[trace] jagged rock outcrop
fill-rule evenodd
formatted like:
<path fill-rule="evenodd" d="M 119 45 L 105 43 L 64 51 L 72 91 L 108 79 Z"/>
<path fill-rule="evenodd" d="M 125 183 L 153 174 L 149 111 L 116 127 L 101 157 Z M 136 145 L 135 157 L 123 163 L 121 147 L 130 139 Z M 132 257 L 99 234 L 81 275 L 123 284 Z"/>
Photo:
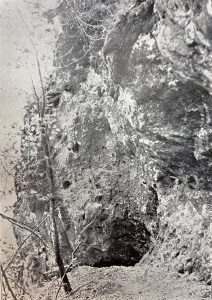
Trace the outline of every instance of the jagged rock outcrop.
<path fill-rule="evenodd" d="M 61 47 L 62 41 L 65 43 L 66 34 L 71 35 L 71 28 L 60 37 L 59 49 L 60 57 L 65 53 L 65 75 L 59 70 L 56 79 L 56 85 L 60 90 L 59 96 L 49 102 L 46 112 L 45 121 L 49 129 L 48 133 L 58 197 L 58 223 L 64 257 L 68 264 L 72 251 L 82 264 L 88 264 L 93 266 L 124 265 L 134 265 L 151 249 L 150 253 L 143 258 L 154 264 L 166 264 L 181 273 L 198 271 L 201 279 L 209 282 L 209 246 L 210 202 L 212 191 L 212 166 L 211 162 L 212 132 L 211 128 L 212 98 L 210 94 L 211 84 L 211 47 L 209 30 L 211 17 L 210 2 L 204 1 L 200 4 L 195 1 L 182 4 L 181 1 L 148 1 L 138 1 L 131 7 L 132 1 L 126 2 L 127 12 L 111 25 L 104 42 L 87 44 L 85 48 L 80 48 L 80 55 L 76 63 L 76 54 L 82 41 L 75 38 L 74 45 L 75 52 L 67 56 L 69 42 Z M 27 113 L 22 145 L 22 165 L 17 173 L 18 199 L 14 213 L 37 225 L 42 219 L 44 214 L 48 214 L 48 181 L 39 130 L 39 120 L 36 114 L 36 107 L 32 105 L 31 111 Z M 51 221 L 42 223 L 40 231 L 48 242 L 51 243 Z M 74 59 L 69 73 L 67 65 Z M 24 239 L 19 231 L 19 240 Z M 87 54 L 88 46 L 92 46 Z M 200 31 L 202 21 L 204 25 Z"/>
<path fill-rule="evenodd" d="M 175 72 L 179 73 L 182 78 L 190 79 L 199 85 L 203 86 L 207 90 L 212 94 L 212 55 L 211 50 L 212 42 L 212 38 L 211 34 L 212 30 L 212 8 L 211 1 L 198 1 L 164 0 L 155 1 L 155 11 L 159 16 L 159 20 L 156 25 L 154 32 L 155 37 L 160 51 L 173 65 Z"/>

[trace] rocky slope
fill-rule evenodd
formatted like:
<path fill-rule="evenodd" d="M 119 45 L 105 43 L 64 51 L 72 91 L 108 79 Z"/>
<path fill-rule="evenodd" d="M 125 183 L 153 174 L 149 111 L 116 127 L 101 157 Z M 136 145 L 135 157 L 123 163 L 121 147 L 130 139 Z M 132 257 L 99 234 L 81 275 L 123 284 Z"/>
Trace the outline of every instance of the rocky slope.
<path fill-rule="evenodd" d="M 45 89 L 47 104 L 44 122 L 48 128 L 48 137 L 56 187 L 58 211 L 57 218 L 62 250 L 65 262 L 69 263 L 73 253 L 81 264 L 99 267 L 115 265 L 134 265 L 141 260 L 140 265 L 148 264 L 150 268 L 162 266 L 166 270 L 176 271 L 180 275 L 195 273 L 201 281 L 211 285 L 209 253 L 210 249 L 210 229 L 212 185 L 212 132 L 211 125 L 212 109 L 211 82 L 212 56 L 210 30 L 211 22 L 211 1 L 201 1 L 161 0 L 148 0 L 144 1 L 125 1 L 121 4 L 113 1 L 103 1 L 101 6 L 94 1 L 90 4 L 89 11 L 94 7 L 98 23 L 93 23 L 94 15 L 81 19 L 86 25 L 71 23 L 66 1 L 62 1 L 57 10 L 48 12 L 49 21 L 54 21 L 55 15 L 59 16 L 63 22 L 63 31 L 58 40 L 55 62 L 59 71 L 51 77 Z M 32 226 L 42 223 L 39 227 L 39 232 L 47 244 L 51 245 L 51 221 L 48 217 L 49 207 L 49 181 L 44 149 L 36 103 L 32 103 L 26 114 L 22 142 L 22 162 L 17 168 L 16 184 L 18 200 L 15 206 L 14 214 Z M 33 237 L 25 249 L 31 251 L 43 246 L 40 240 Z M 47 267 L 51 267 L 53 254 L 50 246 L 44 250 L 48 258 Z M 16 234 L 19 244 L 24 239 L 23 232 L 16 230 Z"/>

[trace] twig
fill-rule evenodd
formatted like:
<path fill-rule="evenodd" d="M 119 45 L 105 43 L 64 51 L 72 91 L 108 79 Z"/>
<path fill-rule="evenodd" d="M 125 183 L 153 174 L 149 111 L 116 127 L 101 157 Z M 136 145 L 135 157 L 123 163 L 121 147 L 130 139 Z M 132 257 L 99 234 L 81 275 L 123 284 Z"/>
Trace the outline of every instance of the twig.
<path fill-rule="evenodd" d="M 84 234 L 85 230 L 89 228 L 92 224 L 96 218 L 96 215 L 91 221 L 91 222 L 86 225 L 84 229 L 83 227 L 83 230 L 79 233 L 79 237 L 83 232 Z M 81 243 L 82 242 L 78 242 L 78 243 L 74 249 L 72 253 L 72 261 L 74 259 L 74 255 L 77 250 L 79 247 Z"/>
<path fill-rule="evenodd" d="M 73 50 L 73 45 L 70 50 L 64 54 L 60 56 L 57 56 L 57 59 L 61 59 L 65 57 L 70 54 Z"/>
<path fill-rule="evenodd" d="M 16 10 L 17 10 L 19 15 L 21 19 L 23 24 L 24 24 L 24 28 L 25 27 L 27 32 L 29 36 L 30 41 L 33 48 L 37 55 L 37 51 L 33 40 L 31 36 L 29 28 L 26 22 L 25 21 L 23 16 L 21 12 L 17 6 L 16 5 Z"/>
<path fill-rule="evenodd" d="M 81 288 L 92 283 L 95 283 L 95 281 L 91 281 L 87 283 L 78 287 L 75 291 L 71 292 L 70 295 L 72 295 L 79 291 Z"/>
<path fill-rule="evenodd" d="M 76 251 L 79 247 L 81 243 L 79 242 L 76 246 L 72 253 L 72 261 L 74 259 L 74 255 Z"/>
<path fill-rule="evenodd" d="M 28 72 L 32 85 L 34 94 L 36 98 L 37 102 L 38 114 L 40 118 L 40 99 L 37 93 L 34 82 L 30 73 L 29 70 L 27 63 L 26 64 L 27 72 Z"/>
<path fill-rule="evenodd" d="M 29 239 L 40 226 L 49 216 L 48 214 L 33 230 L 23 241 L 19 246 L 15 253 L 14 253 L 12 257 L 8 263 L 5 269 L 5 271 L 8 269 L 13 261 L 14 258 L 19 251 L 27 240 Z M 59 207 L 61 206 L 61 204 L 55 208 L 55 210 Z"/>
<path fill-rule="evenodd" d="M 37 92 L 35 88 L 34 82 L 31 76 L 30 77 L 33 88 L 34 93 L 37 100 L 38 114 L 40 118 L 40 100 L 38 96 Z"/>
<path fill-rule="evenodd" d="M 4 219 L 5 219 L 11 223 L 12 224 L 22 229 L 26 230 L 30 232 L 32 232 L 32 229 L 34 228 L 31 228 L 27 225 L 16 220 L 1 213 L 0 212 L 0 216 Z M 36 233 L 33 234 L 38 237 L 45 247 L 47 248 L 47 246 L 41 237 Z"/>
<path fill-rule="evenodd" d="M 72 253 L 72 260 L 70 264 L 69 264 L 65 270 L 65 272 L 62 278 L 58 289 L 56 295 L 55 300 L 57 300 L 58 295 L 62 285 L 63 281 L 63 279 L 71 265 L 73 265 L 74 255 L 81 243 L 79 242 L 74 249 Z M 91 221 L 91 222 L 86 225 L 84 229 L 80 232 L 80 236 L 87 228 L 90 228 L 88 227 L 92 225 L 91 224 L 95 221 L 96 217 L 96 215 Z"/>
<path fill-rule="evenodd" d="M 84 55 L 74 61 L 70 62 L 68 65 L 64 65 L 63 63 L 63 66 L 58 66 L 59 70 L 60 69 L 66 68 L 78 62 L 86 56 L 91 50 L 92 49 L 88 49 L 84 54 Z"/>
<path fill-rule="evenodd" d="M 5 151 L 0 150 L 1 153 L 0 156 L 5 157 L 9 157 L 15 159 L 17 159 L 17 157 L 13 155 L 8 155 L 8 153 L 3 152 Z M 18 160 L 17 161 L 18 163 Z"/>
<path fill-rule="evenodd" d="M 41 70 L 40 63 L 38 56 L 38 52 L 35 45 L 33 40 L 30 34 L 30 31 L 28 25 L 26 23 L 22 14 L 16 5 L 16 8 L 26 29 L 27 32 L 31 43 L 35 53 L 37 66 L 40 80 L 41 86 L 43 97 L 43 102 L 42 113 L 42 117 L 44 117 L 45 112 L 46 100 L 45 95 L 45 91 L 43 81 Z"/>
<path fill-rule="evenodd" d="M 67 234 L 66 230 L 64 226 L 64 224 L 60 215 L 59 220 L 61 223 L 63 230 L 63 231 L 66 236 L 69 246 L 72 248 L 72 244 Z"/>
<path fill-rule="evenodd" d="M 0 200 L 2 200 L 4 197 L 6 193 L 7 184 L 7 180 L 8 176 L 7 175 L 5 181 L 4 190 L 0 192 L 2 193 Z"/>
<path fill-rule="evenodd" d="M 46 100 L 44 86 L 42 75 L 41 71 L 40 64 L 37 53 L 36 51 L 36 58 L 37 64 L 39 75 L 41 85 L 43 97 L 43 103 L 42 112 L 41 114 L 42 118 L 44 117 L 45 113 L 46 104 Z"/>
<path fill-rule="evenodd" d="M 58 295 L 60 290 L 63 283 L 64 277 L 66 276 L 67 272 L 71 266 L 72 264 L 73 266 L 73 261 L 71 261 L 71 263 L 67 266 L 63 275 L 60 282 L 57 292 L 55 298 L 55 300 L 57 300 Z"/>
<path fill-rule="evenodd" d="M 89 225 L 90 227 L 95 220 L 96 219 L 96 215 L 91 221 L 91 222 L 86 225 L 84 229 L 80 232 L 80 235 L 85 232 L 86 229 L 89 228 Z"/>
<path fill-rule="evenodd" d="M 2 279 L 2 288 L 4 291 L 5 299 L 7 299 L 7 292 L 5 288 L 5 286 L 3 281 Z M 2 278 L 3 279 L 3 277 L 1 274 Z M 1 300 L 3 299 L 2 297 Z M 3 292 L 2 293 L 3 295 Z"/>
<path fill-rule="evenodd" d="M 15 177 L 12 173 L 7 170 L 3 163 L 1 158 L 0 157 L 0 162 L 4 170 L 8 175 L 13 177 L 14 179 Z"/>
<path fill-rule="evenodd" d="M 4 270 L 2 266 L 1 265 L 1 269 L 2 275 L 4 279 L 8 289 L 9 290 L 11 294 L 13 299 L 16 300 L 18 300 L 13 292 L 12 288 L 11 288 L 6 275 Z"/>
<path fill-rule="evenodd" d="M 85 14 L 89 14 L 93 11 L 97 10 L 97 8 L 95 8 L 95 7 L 89 10 L 90 11 L 83 12 L 78 9 L 77 10 L 77 5 L 75 1 L 73 1 L 75 11 L 77 11 L 77 13 L 81 15 Z"/>
<path fill-rule="evenodd" d="M 105 38 L 94 38 L 90 35 L 89 35 L 83 26 L 82 23 L 79 23 L 79 25 L 81 29 L 85 36 L 87 36 L 87 37 L 90 41 L 95 40 L 102 40 Z"/>
<path fill-rule="evenodd" d="M 3 298 L 2 299 L 3 291 L 3 277 L 1 269 L 0 270 L 0 286 L 1 292 L 0 290 L 1 294 L 0 293 L 1 298 L 0 299 L 2 300 Z"/>
<path fill-rule="evenodd" d="M 27 292 L 26 291 L 22 286 L 17 283 L 14 279 L 9 276 L 8 277 L 14 284 L 15 282 L 15 286 L 16 285 L 26 294 L 30 296 L 30 299 L 32 299 L 32 296 Z"/>

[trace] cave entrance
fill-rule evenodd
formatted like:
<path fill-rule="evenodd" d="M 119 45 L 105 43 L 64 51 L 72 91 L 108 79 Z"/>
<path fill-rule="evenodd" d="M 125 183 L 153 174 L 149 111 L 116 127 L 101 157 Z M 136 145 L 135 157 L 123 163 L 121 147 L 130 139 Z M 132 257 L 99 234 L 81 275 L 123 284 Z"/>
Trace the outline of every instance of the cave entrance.
<path fill-rule="evenodd" d="M 109 236 L 105 242 L 108 245 L 107 250 L 103 251 L 99 249 L 98 253 L 96 256 L 96 261 L 92 265 L 95 267 L 125 266 L 133 266 L 140 261 L 143 256 L 149 249 L 151 238 L 150 240 L 151 235 L 142 221 L 122 218 L 117 218 L 111 222 L 108 227 L 109 232 Z M 95 255 L 95 250 L 92 254 Z"/>

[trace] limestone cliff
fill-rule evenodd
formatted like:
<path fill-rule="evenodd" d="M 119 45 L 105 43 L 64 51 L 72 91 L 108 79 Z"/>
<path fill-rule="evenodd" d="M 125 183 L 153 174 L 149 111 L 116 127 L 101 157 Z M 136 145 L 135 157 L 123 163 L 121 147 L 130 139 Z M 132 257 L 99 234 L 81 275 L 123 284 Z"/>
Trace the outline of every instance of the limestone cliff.
<path fill-rule="evenodd" d="M 212 191 L 212 131 L 211 127 L 212 109 L 212 73 L 211 24 L 212 14 L 211 1 L 156 0 L 115 2 L 107 0 L 95 8 L 100 20 L 98 24 L 93 22 L 93 17 L 86 20 L 90 31 L 85 34 L 80 27 L 70 22 L 66 1 L 62 1 L 56 12 L 48 12 L 48 18 L 53 21 L 56 14 L 63 20 L 63 33 L 59 36 L 55 58 L 58 72 L 49 81 L 45 91 L 47 103 L 44 123 L 48 125 L 48 137 L 57 193 L 58 217 L 58 225 L 64 259 L 68 264 L 73 251 L 80 263 L 93 266 L 130 265 L 146 263 L 174 269 L 180 274 L 196 272 L 201 280 L 210 281 L 209 258 L 209 241 L 210 211 Z M 49 183 L 40 126 L 36 103 L 32 103 L 26 113 L 22 141 L 22 162 L 17 168 L 16 185 L 18 198 L 14 212 L 16 216 L 35 226 L 42 222 L 38 230 L 47 244 L 51 245 L 51 222 L 48 218 L 49 204 Z M 33 237 L 28 249 L 42 246 L 41 241 Z M 16 230 L 16 235 L 19 243 L 24 239 L 23 233 Z M 46 252 L 50 258 L 52 250 L 50 245 Z"/>

